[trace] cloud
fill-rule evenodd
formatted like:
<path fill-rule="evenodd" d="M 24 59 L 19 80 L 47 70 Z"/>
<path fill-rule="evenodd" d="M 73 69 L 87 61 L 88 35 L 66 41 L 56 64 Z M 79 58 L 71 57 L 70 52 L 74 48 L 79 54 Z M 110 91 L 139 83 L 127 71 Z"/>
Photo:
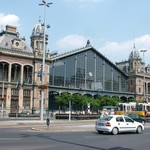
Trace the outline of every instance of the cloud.
<path fill-rule="evenodd" d="M 7 25 L 13 25 L 18 27 L 19 25 L 19 17 L 13 14 L 7 14 L 7 15 L 3 13 L 0 13 L 0 27 L 3 28 Z"/>
<path fill-rule="evenodd" d="M 131 52 L 134 48 L 134 43 L 135 45 L 135 49 L 138 50 L 139 53 L 142 59 L 143 59 L 143 53 L 139 52 L 142 50 L 147 50 L 144 57 L 145 61 L 146 64 L 150 64 L 150 60 L 148 56 L 150 56 L 150 35 L 143 35 L 141 36 L 124 42 L 118 43 L 120 42 L 109 41 L 105 42 L 104 45 L 98 48 L 97 49 L 97 45 L 91 45 L 95 48 L 103 55 L 107 58 L 113 63 L 128 60 L 129 56 Z M 61 51 L 58 53 L 62 53 L 66 51 L 75 49 L 83 47 L 86 45 L 88 39 L 90 39 L 90 41 L 92 41 L 91 38 L 85 37 L 83 35 L 71 34 L 73 35 L 68 35 L 65 37 L 59 40 L 57 44 L 58 47 Z"/>
<path fill-rule="evenodd" d="M 101 48 L 98 48 L 99 51 L 104 55 L 111 61 L 115 63 L 116 62 L 127 60 L 128 60 L 130 54 L 133 49 L 134 44 L 135 42 L 135 49 L 139 51 L 141 58 L 143 58 L 143 54 L 141 53 L 140 52 L 142 49 L 147 50 L 145 57 L 144 57 L 146 64 L 150 64 L 150 61 L 148 57 L 146 57 L 150 55 L 150 35 L 144 35 L 139 37 L 138 37 L 134 39 L 124 42 L 120 43 L 116 42 L 109 42 L 109 41 L 104 44 Z"/>
<path fill-rule="evenodd" d="M 73 34 L 72 35 L 68 35 L 65 37 L 59 40 L 57 44 L 60 49 L 74 49 L 82 47 L 86 45 L 87 39 L 87 38 L 81 35 Z"/>

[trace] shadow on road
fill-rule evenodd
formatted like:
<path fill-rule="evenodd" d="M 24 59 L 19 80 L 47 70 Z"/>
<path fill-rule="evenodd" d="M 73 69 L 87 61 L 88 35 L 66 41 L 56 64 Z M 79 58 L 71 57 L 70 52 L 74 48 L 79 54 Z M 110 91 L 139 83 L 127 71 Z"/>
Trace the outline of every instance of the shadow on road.
<path fill-rule="evenodd" d="M 119 147 L 114 147 L 107 149 L 102 148 L 89 145 L 82 144 L 68 141 L 58 139 L 52 138 L 44 134 L 35 134 L 37 135 L 32 135 L 38 137 L 39 137 L 43 139 L 49 140 L 57 142 L 71 144 L 72 145 L 84 147 L 93 150 L 91 149 L 96 150 L 132 150 L 134 149 Z M 31 137 L 31 135 L 29 134 L 21 134 L 22 137 Z"/>

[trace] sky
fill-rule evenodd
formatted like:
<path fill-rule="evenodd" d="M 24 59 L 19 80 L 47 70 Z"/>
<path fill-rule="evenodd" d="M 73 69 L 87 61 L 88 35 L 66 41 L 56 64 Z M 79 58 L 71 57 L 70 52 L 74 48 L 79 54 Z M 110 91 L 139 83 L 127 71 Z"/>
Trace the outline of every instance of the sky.
<path fill-rule="evenodd" d="M 135 43 L 135 48 L 139 51 L 141 58 L 145 61 L 146 65 L 150 64 L 150 0 L 45 0 L 47 3 L 52 1 L 51 7 L 46 7 L 45 18 L 45 24 L 50 26 L 50 28 L 46 30 L 47 34 L 49 35 L 48 48 L 51 52 L 55 52 L 62 53 L 71 51 L 85 46 L 88 40 L 90 40 L 90 44 L 113 63 L 128 60 L 130 54 L 133 49 Z M 2 0 L 0 6 L 0 31 L 5 30 L 5 25 L 12 25 L 17 27 L 17 31 L 20 33 L 20 37 L 25 37 L 28 44 L 30 44 L 30 37 L 32 33 L 32 29 L 40 20 L 44 23 L 44 7 L 39 5 L 43 0 Z M 148 50 L 142 54 L 141 50 Z"/>

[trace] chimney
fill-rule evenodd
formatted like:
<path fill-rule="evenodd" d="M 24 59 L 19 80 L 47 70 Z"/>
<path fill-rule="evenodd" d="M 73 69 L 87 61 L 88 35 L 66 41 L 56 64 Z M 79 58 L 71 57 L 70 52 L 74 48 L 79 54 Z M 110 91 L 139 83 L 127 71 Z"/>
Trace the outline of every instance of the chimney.
<path fill-rule="evenodd" d="M 16 27 L 15 26 L 7 25 L 6 26 L 6 32 L 12 33 L 16 33 Z"/>

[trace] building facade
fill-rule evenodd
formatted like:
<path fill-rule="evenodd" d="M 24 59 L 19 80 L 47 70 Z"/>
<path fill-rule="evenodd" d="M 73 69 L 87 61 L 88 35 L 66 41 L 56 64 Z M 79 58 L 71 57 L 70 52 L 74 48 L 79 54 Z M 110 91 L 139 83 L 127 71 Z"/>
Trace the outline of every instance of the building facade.
<path fill-rule="evenodd" d="M 91 46 L 89 40 L 84 47 L 62 54 L 58 54 L 52 55 L 47 51 L 48 41 L 48 36 L 46 33 L 46 39 L 45 44 L 44 41 L 44 31 L 43 26 L 41 22 L 37 23 L 32 31 L 31 38 L 31 43 L 30 45 L 26 42 L 24 38 L 19 37 L 19 34 L 16 27 L 8 25 L 6 26 L 6 30 L 0 33 L 0 108 L 1 116 L 6 114 L 6 116 L 10 113 L 19 113 L 27 111 L 31 113 L 40 113 L 41 95 L 41 75 L 42 71 L 43 51 L 44 44 L 46 48 L 45 59 L 44 79 L 45 83 L 44 98 L 44 113 L 48 110 L 58 110 L 58 106 L 55 102 L 55 96 L 60 94 L 64 92 L 68 92 L 71 94 L 79 93 L 83 95 L 88 95 L 93 96 L 100 95 L 104 96 L 107 95 L 111 96 L 116 96 L 123 100 L 123 101 L 127 101 L 131 98 L 135 98 L 137 96 L 137 92 L 135 92 L 134 88 L 138 89 L 141 88 L 141 94 L 138 95 L 142 97 L 142 73 L 140 77 L 141 84 L 135 86 L 135 82 L 133 85 L 133 80 L 137 82 L 139 78 L 135 80 L 134 74 L 130 76 L 129 72 L 125 72 L 124 67 L 121 68 L 121 63 L 116 65 L 114 64 L 93 47 Z M 136 63 L 130 62 L 126 71 L 130 71 L 131 74 L 134 67 L 129 68 L 129 65 L 133 65 Z M 137 64 L 140 65 L 138 61 L 138 59 Z M 146 80 L 148 79 L 146 76 Z"/>
<path fill-rule="evenodd" d="M 1 115 L 7 115 L 10 113 L 20 113 L 26 111 L 30 112 L 34 110 L 35 111 L 40 112 L 41 88 L 40 89 L 41 81 L 41 75 L 43 52 L 42 54 L 43 48 L 43 44 L 44 44 L 43 40 L 44 32 L 42 24 L 39 22 L 33 29 L 31 37 L 31 47 L 27 42 L 26 44 L 25 38 L 20 38 L 16 27 L 8 25 L 6 26 L 6 30 L 0 33 L 0 109 Z M 48 85 L 49 81 L 50 54 L 46 53 L 44 76 L 45 85 Z M 48 89 L 45 89 L 44 98 L 44 109 L 46 110 L 48 103 Z M 47 45 L 47 39 L 45 44 Z"/>
<path fill-rule="evenodd" d="M 123 100 L 127 102 L 130 98 L 134 98 L 136 93 L 132 92 L 128 92 L 128 75 L 126 74 L 99 52 L 93 47 L 91 46 L 89 41 L 88 41 L 85 47 L 65 53 L 60 55 L 56 55 L 52 57 L 51 56 L 50 75 L 50 84 L 49 91 L 50 95 L 49 96 L 50 102 L 49 107 L 52 111 L 57 109 L 58 107 L 55 103 L 55 96 L 60 94 L 63 92 L 68 92 L 71 94 L 79 93 L 83 95 L 89 95 L 93 97 L 96 97 L 97 95 L 115 97 L 113 96 L 118 97 Z"/>
<path fill-rule="evenodd" d="M 145 101 L 148 102 L 150 98 L 150 65 L 148 65 L 146 66 L 144 62 L 144 58 L 141 58 L 139 51 L 135 48 L 135 44 L 131 52 L 127 61 L 124 61 L 116 63 L 116 66 L 119 68 L 128 75 L 129 78 L 128 83 L 128 90 L 129 92 L 133 92 L 135 93 L 135 97 L 136 101 L 141 102 Z M 142 50 L 141 52 L 143 52 Z"/>

